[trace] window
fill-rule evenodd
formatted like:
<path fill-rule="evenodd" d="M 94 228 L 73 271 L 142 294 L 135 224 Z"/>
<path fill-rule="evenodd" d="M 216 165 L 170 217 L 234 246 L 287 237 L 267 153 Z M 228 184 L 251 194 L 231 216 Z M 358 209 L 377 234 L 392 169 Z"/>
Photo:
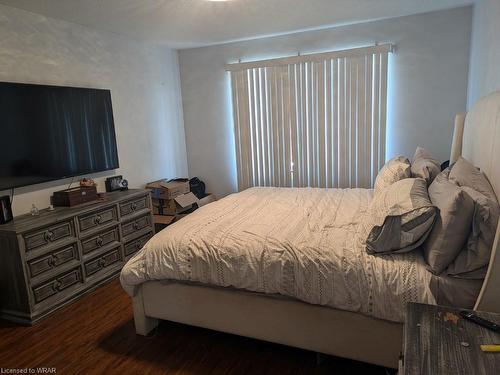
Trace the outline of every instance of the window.
<path fill-rule="evenodd" d="M 234 127 L 239 191 L 254 186 L 309 187 L 371 187 L 378 171 L 385 161 L 385 141 L 387 86 L 387 62 L 392 46 L 387 44 L 378 46 L 301 56 L 227 65 L 231 75 Z"/>

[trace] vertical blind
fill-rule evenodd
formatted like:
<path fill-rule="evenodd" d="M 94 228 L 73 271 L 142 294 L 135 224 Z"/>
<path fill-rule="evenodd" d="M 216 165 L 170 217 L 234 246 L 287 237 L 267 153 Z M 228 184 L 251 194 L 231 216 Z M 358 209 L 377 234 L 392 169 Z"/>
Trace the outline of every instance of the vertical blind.
<path fill-rule="evenodd" d="M 234 127 L 239 191 L 254 186 L 305 187 L 372 187 L 378 171 L 385 162 L 385 144 L 388 54 L 393 49 L 390 44 L 302 56 L 226 65 L 231 76 Z"/>

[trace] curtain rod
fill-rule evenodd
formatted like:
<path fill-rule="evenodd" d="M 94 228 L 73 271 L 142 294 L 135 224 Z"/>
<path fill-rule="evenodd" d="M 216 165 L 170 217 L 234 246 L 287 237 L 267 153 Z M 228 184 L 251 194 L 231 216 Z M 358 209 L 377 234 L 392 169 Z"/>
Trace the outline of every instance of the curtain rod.
<path fill-rule="evenodd" d="M 394 46 L 389 43 L 371 46 L 334 51 L 301 55 L 293 56 L 278 58 L 248 62 L 240 62 L 225 65 L 225 71 L 236 71 L 255 68 L 279 66 L 304 62 L 313 62 L 337 58 L 351 57 L 377 53 L 393 52 Z"/>

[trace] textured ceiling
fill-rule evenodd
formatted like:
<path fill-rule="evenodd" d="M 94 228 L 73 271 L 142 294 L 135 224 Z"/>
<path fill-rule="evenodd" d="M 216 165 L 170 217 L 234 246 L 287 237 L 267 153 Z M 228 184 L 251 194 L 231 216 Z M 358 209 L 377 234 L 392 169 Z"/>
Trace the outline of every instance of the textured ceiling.
<path fill-rule="evenodd" d="M 220 1 L 198 0 L 0 0 L 1 3 L 51 17 L 125 35 L 140 40 L 146 40 L 180 48 L 184 48 L 225 42 L 342 24 L 421 13 L 471 4 L 474 0 L 236 0 Z"/>

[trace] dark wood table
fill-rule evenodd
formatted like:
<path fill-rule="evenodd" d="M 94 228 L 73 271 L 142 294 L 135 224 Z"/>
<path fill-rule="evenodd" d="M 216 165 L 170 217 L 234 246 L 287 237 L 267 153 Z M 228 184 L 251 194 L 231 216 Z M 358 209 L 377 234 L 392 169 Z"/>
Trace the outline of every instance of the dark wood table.
<path fill-rule="evenodd" d="M 481 351 L 480 345 L 489 344 L 500 344 L 500 333 L 493 332 L 464 319 L 459 315 L 460 309 L 413 303 L 407 305 L 407 312 L 404 330 L 403 367 L 403 374 L 412 375 L 444 375 L 451 374 L 455 375 L 462 374 L 467 375 L 500 374 L 500 353 L 486 353 Z M 500 324 L 500 314 L 496 314 L 484 312 L 478 312 L 478 316 Z"/>

